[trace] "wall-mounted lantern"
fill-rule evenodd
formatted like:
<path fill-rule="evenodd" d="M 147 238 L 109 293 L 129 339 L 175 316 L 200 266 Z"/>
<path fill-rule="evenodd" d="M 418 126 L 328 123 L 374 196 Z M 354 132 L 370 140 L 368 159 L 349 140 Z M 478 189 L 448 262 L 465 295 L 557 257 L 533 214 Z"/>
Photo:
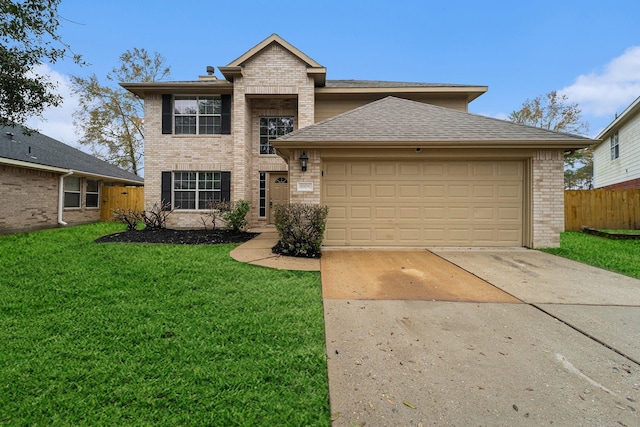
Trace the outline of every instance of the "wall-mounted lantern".
<path fill-rule="evenodd" d="M 304 150 L 299 158 L 299 159 L 302 172 L 306 172 L 307 170 L 307 164 L 309 159 Z"/>

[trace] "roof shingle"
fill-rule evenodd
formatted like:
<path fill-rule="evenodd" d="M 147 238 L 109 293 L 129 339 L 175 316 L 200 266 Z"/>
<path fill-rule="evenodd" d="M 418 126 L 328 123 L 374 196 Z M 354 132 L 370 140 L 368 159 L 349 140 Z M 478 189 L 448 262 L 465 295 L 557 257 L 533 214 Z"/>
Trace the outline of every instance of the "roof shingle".
<path fill-rule="evenodd" d="M 0 137 L 0 158 L 20 161 L 40 165 L 71 170 L 87 174 L 113 178 L 117 180 L 123 180 L 142 184 L 144 180 L 138 176 L 54 139 L 37 132 L 27 135 L 20 125 L 13 127 L 2 127 Z"/>
<path fill-rule="evenodd" d="M 585 146 L 593 142 L 590 138 L 547 130 L 428 104 L 390 96 L 296 131 L 279 138 L 275 141 L 312 141 L 316 142 L 343 141 L 419 141 L 423 142 L 470 141 L 561 141 L 577 143 L 584 142 Z"/>

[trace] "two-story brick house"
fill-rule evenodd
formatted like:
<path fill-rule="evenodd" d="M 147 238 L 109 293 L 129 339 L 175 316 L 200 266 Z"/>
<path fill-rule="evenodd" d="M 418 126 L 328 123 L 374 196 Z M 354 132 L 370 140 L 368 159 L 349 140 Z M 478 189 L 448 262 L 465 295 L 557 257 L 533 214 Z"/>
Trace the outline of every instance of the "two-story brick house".
<path fill-rule="evenodd" d="M 327 69 L 274 33 L 220 70 L 224 79 L 208 75 L 193 81 L 122 83 L 125 88 L 145 99 L 145 199 L 148 206 L 161 200 L 169 201 L 176 210 L 170 218 L 173 227 L 199 227 L 208 200 L 249 200 L 251 204 L 250 223 L 253 228 L 272 224 L 271 205 L 290 202 L 322 204 L 330 207 L 325 244 L 340 246 L 557 246 L 563 226 L 563 151 L 587 146 L 594 141 L 581 137 L 551 132 L 467 113 L 468 104 L 488 90 L 486 86 L 326 79 Z"/>

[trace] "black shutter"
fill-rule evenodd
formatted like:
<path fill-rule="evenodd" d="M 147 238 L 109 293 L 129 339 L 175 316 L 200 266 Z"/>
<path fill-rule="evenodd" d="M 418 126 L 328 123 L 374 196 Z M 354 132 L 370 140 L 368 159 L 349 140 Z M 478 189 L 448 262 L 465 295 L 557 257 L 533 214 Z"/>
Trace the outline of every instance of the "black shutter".
<path fill-rule="evenodd" d="M 231 134 L 231 95 L 221 95 L 221 134 Z"/>
<path fill-rule="evenodd" d="M 231 201 L 231 171 L 221 171 L 221 201 Z"/>
<path fill-rule="evenodd" d="M 171 134 L 173 125 L 172 120 L 173 116 L 172 111 L 172 94 L 162 94 L 162 134 Z"/>
<path fill-rule="evenodd" d="M 172 193 L 171 189 L 172 173 L 168 171 L 161 173 L 161 204 L 163 210 L 171 210 L 172 206 L 172 202 L 171 197 Z"/>

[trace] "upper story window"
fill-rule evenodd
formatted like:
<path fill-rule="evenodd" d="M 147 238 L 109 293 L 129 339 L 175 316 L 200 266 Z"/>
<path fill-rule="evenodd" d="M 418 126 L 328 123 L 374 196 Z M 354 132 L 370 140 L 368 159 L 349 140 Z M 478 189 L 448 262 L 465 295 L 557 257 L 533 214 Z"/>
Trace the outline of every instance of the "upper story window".
<path fill-rule="evenodd" d="M 231 95 L 211 95 L 203 96 L 162 94 L 162 121 L 161 128 L 162 134 L 203 135 L 231 135 Z"/>
<path fill-rule="evenodd" d="M 293 117 L 260 117 L 260 154 L 275 154 L 275 149 L 271 144 L 271 140 L 289 133 L 293 131 L 294 121 Z"/>
<path fill-rule="evenodd" d="M 222 105 L 220 96 L 176 96 L 174 100 L 174 106 L 175 134 L 221 134 L 221 110 Z"/>
<path fill-rule="evenodd" d="M 611 153 L 611 160 L 615 160 L 615 159 L 619 158 L 619 136 L 618 131 L 615 131 L 611 137 L 610 147 Z"/>

